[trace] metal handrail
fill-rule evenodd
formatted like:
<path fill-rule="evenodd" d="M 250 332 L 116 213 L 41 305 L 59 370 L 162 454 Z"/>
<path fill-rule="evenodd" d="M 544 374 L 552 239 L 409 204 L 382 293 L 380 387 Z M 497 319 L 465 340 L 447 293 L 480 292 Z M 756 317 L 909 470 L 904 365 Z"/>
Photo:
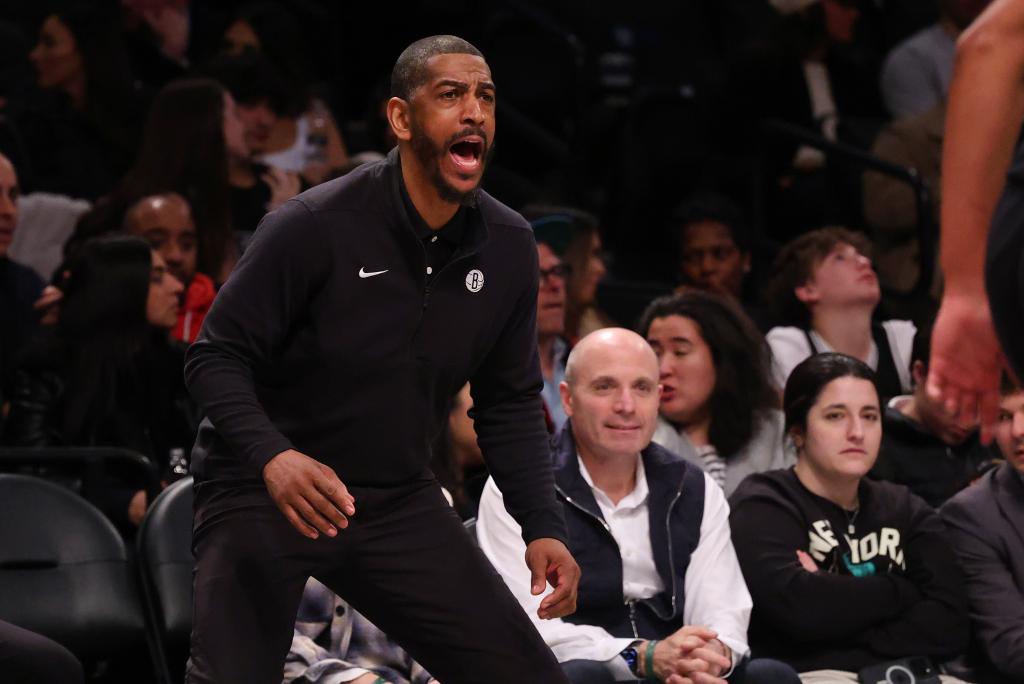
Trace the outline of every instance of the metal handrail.
<path fill-rule="evenodd" d="M 0 472 L 21 472 L 25 467 L 40 466 L 69 466 L 81 468 L 83 475 L 83 496 L 92 501 L 91 490 L 108 464 L 128 465 L 132 470 L 137 470 L 143 482 L 150 501 L 154 500 L 162 489 L 159 470 L 152 461 L 140 453 L 132 450 L 115 447 L 4 447 L 0 448 Z"/>

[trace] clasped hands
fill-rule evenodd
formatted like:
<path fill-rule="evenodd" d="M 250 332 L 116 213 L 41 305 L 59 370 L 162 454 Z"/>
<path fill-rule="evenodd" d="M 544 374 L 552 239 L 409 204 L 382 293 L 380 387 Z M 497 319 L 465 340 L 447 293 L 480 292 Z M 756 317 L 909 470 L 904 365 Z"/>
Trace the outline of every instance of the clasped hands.
<path fill-rule="evenodd" d="M 717 639 L 717 633 L 705 626 L 684 626 L 665 639 L 656 642 L 653 655 L 653 676 L 666 684 L 726 684 L 726 680 L 720 676 L 732 667 L 732 657 L 731 650 Z M 640 674 L 645 677 L 650 677 L 651 673 L 646 672 L 645 652 L 649 642 L 643 641 L 637 647 L 640 664 Z"/>

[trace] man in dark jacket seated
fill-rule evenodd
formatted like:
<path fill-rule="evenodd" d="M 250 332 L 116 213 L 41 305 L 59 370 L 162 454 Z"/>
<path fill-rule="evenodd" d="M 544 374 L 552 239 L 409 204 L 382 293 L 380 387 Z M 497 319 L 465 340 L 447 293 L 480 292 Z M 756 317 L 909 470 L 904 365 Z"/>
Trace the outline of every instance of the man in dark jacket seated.
<path fill-rule="evenodd" d="M 978 666 L 979 682 L 1024 681 L 1024 530 L 1024 391 L 1004 378 L 995 438 L 1006 461 L 942 506 L 941 514 L 964 571 L 976 652 L 971 663 Z"/>
<path fill-rule="evenodd" d="M 504 508 L 501 491 L 489 480 L 481 500 L 477 529 L 480 545 L 524 608 L 574 683 L 649 680 L 672 682 L 796 681 L 796 673 L 776 661 L 745 662 L 751 601 L 730 540 L 728 505 L 720 487 L 699 469 L 652 442 L 660 396 L 658 360 L 644 338 L 624 329 L 608 328 L 584 337 L 570 354 L 560 392 L 568 421 L 557 439 L 554 455 L 556 490 L 566 516 L 570 549 L 583 571 L 575 614 L 559 620 L 542 621 L 534 617 L 541 597 L 532 594 L 529 570 L 520 567 L 525 549 L 518 526 Z"/>
<path fill-rule="evenodd" d="M 873 478 L 903 484 L 933 507 L 938 507 L 997 463 L 998 452 L 979 441 L 977 420 L 948 415 L 940 404 L 928 396 L 925 388 L 930 350 L 931 330 L 929 326 L 916 331 L 912 348 L 910 371 L 914 386 L 913 394 L 894 397 L 889 402 L 883 417 L 883 437 L 878 458 L 869 475 Z"/>
<path fill-rule="evenodd" d="M 18 178 L 14 167 L 8 158 L 0 153 L 0 408 L 3 404 L 7 375 L 12 369 L 19 352 L 35 332 L 39 322 L 39 313 L 33 306 L 43 292 L 44 284 L 36 273 L 30 268 L 10 260 L 7 253 L 13 240 L 17 219 L 17 202 L 20 192 Z M 2 425 L 4 412 L 0 409 L 0 425 Z"/>

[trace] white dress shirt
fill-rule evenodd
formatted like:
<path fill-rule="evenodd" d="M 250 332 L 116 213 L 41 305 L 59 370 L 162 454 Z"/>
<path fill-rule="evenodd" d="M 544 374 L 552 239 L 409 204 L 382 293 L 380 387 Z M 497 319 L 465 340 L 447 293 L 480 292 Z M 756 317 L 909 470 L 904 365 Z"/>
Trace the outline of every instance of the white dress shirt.
<path fill-rule="evenodd" d="M 728 517 L 729 509 L 721 487 L 704 474 L 704 509 L 698 546 L 692 555 L 685 575 L 683 619 L 685 625 L 705 625 L 719 634 L 718 639 L 732 650 L 734 664 L 748 654 L 747 631 L 752 603 L 731 541 Z M 601 627 L 573 624 L 560 619 L 540 620 L 536 613 L 545 594 L 533 596 L 530 590 L 531 573 L 523 561 L 526 549 L 519 526 L 505 509 L 501 493 L 490 478 L 484 489 L 479 508 L 476 530 L 480 546 L 522 606 L 559 662 L 580 659 L 606 662 L 617 681 L 636 680 L 619 653 L 637 640 L 632 638 L 615 638 Z M 615 504 L 596 487 L 581 459 L 579 467 L 619 548 L 623 564 L 623 595 L 626 600 L 648 598 L 664 590 L 664 584 L 655 566 L 649 532 L 648 487 L 642 459 L 638 459 L 635 490 Z"/>

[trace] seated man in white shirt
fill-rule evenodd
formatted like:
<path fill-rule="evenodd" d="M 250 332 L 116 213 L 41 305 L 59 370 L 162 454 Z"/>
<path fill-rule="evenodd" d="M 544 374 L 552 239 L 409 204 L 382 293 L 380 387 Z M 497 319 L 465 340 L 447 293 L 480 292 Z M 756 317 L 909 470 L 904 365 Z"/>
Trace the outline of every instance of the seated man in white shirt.
<path fill-rule="evenodd" d="M 861 234 L 835 226 L 805 233 L 784 246 L 775 260 L 766 298 L 776 310 L 775 316 L 780 326 L 772 328 L 766 336 L 773 356 L 773 376 L 780 393 L 791 371 L 803 360 L 814 354 L 828 352 L 842 353 L 862 361 L 875 371 L 883 400 L 911 393 L 910 356 L 916 327 L 909 321 L 895 320 L 873 323 L 873 315 L 881 297 L 879 282 L 872 266 L 868 239 Z"/>
<path fill-rule="evenodd" d="M 646 340 L 630 331 L 609 327 L 586 336 L 570 353 L 560 395 L 568 419 L 553 452 L 557 494 L 564 508 L 569 534 L 569 545 L 582 570 L 576 613 L 563 619 L 538 620 L 543 583 L 531 587 L 531 573 L 519 571 L 526 548 L 517 525 L 505 509 L 499 489 L 489 480 L 481 501 L 477 526 L 480 547 L 499 571 L 575 684 L 652 679 L 671 683 L 774 682 L 798 681 L 796 673 L 776 661 L 745 661 L 748 651 L 746 636 L 752 604 L 730 538 L 728 506 L 721 488 L 698 468 L 651 442 L 659 406 L 658 361 Z"/>

